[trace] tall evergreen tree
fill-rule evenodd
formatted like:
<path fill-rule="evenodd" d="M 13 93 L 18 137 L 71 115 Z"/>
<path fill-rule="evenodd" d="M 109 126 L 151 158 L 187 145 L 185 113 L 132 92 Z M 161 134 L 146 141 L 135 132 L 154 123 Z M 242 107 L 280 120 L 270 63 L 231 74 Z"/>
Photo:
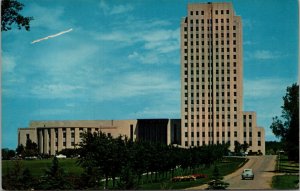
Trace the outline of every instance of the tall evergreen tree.
<path fill-rule="evenodd" d="M 73 188 L 71 186 L 66 179 L 66 175 L 63 169 L 59 166 L 59 162 L 57 158 L 55 156 L 52 161 L 52 165 L 45 171 L 45 175 L 42 178 L 39 189 L 46 190 L 60 190 L 69 189 Z"/>

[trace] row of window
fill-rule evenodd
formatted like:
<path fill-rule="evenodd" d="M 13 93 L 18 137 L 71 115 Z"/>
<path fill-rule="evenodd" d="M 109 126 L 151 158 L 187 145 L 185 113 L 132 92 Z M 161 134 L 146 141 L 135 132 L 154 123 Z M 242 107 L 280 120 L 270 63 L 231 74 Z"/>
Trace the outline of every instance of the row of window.
<path fill-rule="evenodd" d="M 213 82 L 213 78 L 210 77 L 212 76 L 208 76 L 207 79 L 207 81 L 206 81 L 205 77 L 200 78 L 198 75 L 199 75 L 199 72 L 196 71 L 197 77 L 196 75 L 196 79 L 193 75 L 190 79 L 190 83 L 193 84 L 194 80 L 195 78 L 196 80 L 195 82 L 199 82 L 200 80 L 201 78 L 202 80 L 202 82 L 209 82 Z M 226 83 L 224 80 L 225 79 L 224 76 L 224 72 L 221 76 L 222 81 L 219 81 L 219 77 L 216 77 L 216 81 L 220 83 L 217 84 L 221 84 L 221 85 Z M 185 76 L 184 81 L 185 82 L 184 85 L 187 85 L 188 84 L 188 80 L 187 76 Z M 228 76 L 227 78 L 227 84 L 230 85 L 230 77 Z M 202 72 L 202 76 L 204 76 L 205 72 Z M 197 89 L 199 89 L 199 85 L 197 85 Z M 229 75 L 230 73 L 231 72 L 227 73 Z M 186 72 L 185 75 L 188 75 Z M 192 74 L 194 74 L 193 72 Z M 209 72 L 208 74 L 210 74 Z"/>
<path fill-rule="evenodd" d="M 197 83 L 198 81 L 199 83 L 200 77 L 192 78 L 194 77 L 190 78 L 191 80 L 192 85 L 194 81 L 194 80 L 195 78 Z M 221 76 L 222 82 L 221 80 L 219 84 L 223 84 L 225 83 L 224 80 L 226 78 L 222 77 Z M 188 78 L 184 78 L 184 83 L 185 81 L 184 85 L 187 85 L 188 81 Z M 213 82 L 213 79 L 209 77 L 207 79 L 208 82 Z M 227 83 L 230 83 L 230 77 L 227 77 Z M 219 77 L 216 77 L 216 81 L 219 82 Z M 202 82 L 205 82 L 205 78 L 202 78 Z M 197 89 L 199 89 L 199 85 L 197 85 Z M 236 77 L 233 78 L 236 79 Z M 198 72 L 197 74 L 199 74 Z"/>
<path fill-rule="evenodd" d="M 226 13 L 227 14 L 231 13 L 230 12 L 229 10 L 215 10 L 214 12 L 216 15 L 221 14 L 222 15 Z M 199 15 L 201 12 L 201 15 L 204 15 L 206 13 L 203 11 L 190 11 L 190 14 L 191 16 L 195 14 L 195 15 Z"/>
<path fill-rule="evenodd" d="M 213 104 L 213 100 L 207 100 L 208 105 L 209 104 Z M 225 104 L 225 100 L 223 98 L 221 101 L 222 104 Z M 216 104 L 219 104 L 220 102 L 220 100 L 216 100 Z M 202 102 L 202 104 L 205 104 L 205 99 L 203 99 Z M 229 100 L 228 98 L 227 103 L 230 104 L 230 99 Z M 236 103 L 236 98 L 234 101 L 235 105 Z M 187 109 L 186 107 L 186 111 L 187 113 Z M 198 93 L 197 95 L 199 95 Z"/>
<path fill-rule="evenodd" d="M 227 52 L 223 51 L 226 49 L 224 48 L 220 48 L 220 53 L 230 53 L 230 48 L 227 48 Z M 201 49 L 201 52 L 199 52 L 199 48 L 196 48 L 196 53 L 195 51 L 196 55 L 198 53 L 204 53 L 202 54 L 206 53 L 204 48 Z M 215 53 L 211 50 L 213 49 L 208 48 L 207 51 L 207 53 Z M 188 54 L 188 49 L 184 49 L 184 53 L 187 54 Z M 192 55 L 194 53 L 194 49 L 192 48 L 190 50 Z M 217 53 L 219 53 L 219 48 L 216 48 L 215 51 Z M 236 48 L 233 48 L 232 51 L 234 53 L 236 53 Z"/>
<path fill-rule="evenodd" d="M 219 40 L 211 41 L 213 40 L 208 40 L 207 42 L 206 40 L 208 46 L 209 45 L 217 45 L 215 46 L 221 45 L 225 45 L 225 41 L 223 40 Z M 196 45 L 199 45 L 199 41 L 197 36 L 198 36 L 200 35 L 196 34 Z M 227 40 L 226 42 L 226 46 L 227 44 L 229 47 L 230 43 L 230 40 Z M 205 41 L 202 40 L 201 43 L 202 46 L 206 45 L 205 44 Z M 192 34 L 190 34 L 191 40 L 193 39 L 194 35 Z M 234 46 L 235 44 L 236 46 L 236 40 L 232 40 Z M 187 39 L 187 35 L 185 33 L 184 38 Z M 191 42 L 191 46 L 193 46 L 192 40 Z M 212 43 L 215 42 L 215 44 Z M 220 41 L 220 45 L 219 43 Z M 186 45 L 186 42 L 185 43 Z"/>
<path fill-rule="evenodd" d="M 206 70 L 208 73 L 209 74 L 213 74 L 213 70 Z M 191 75 L 195 74 L 194 73 L 193 67 L 190 71 Z M 186 67 L 184 73 L 186 75 L 188 75 L 188 71 Z M 237 70 L 235 69 L 233 69 L 233 74 L 236 74 Z M 203 70 L 202 71 L 203 76 L 205 74 L 205 70 Z M 196 70 L 196 74 L 199 74 L 199 70 Z M 221 70 L 221 74 L 224 74 L 224 70 Z M 227 70 L 227 74 L 230 74 L 230 70 Z M 218 71 L 217 75 L 218 73 L 219 75 L 219 71 L 220 70 L 215 70 Z M 216 81 L 218 81 L 217 79 Z"/>
<path fill-rule="evenodd" d="M 247 126 L 246 122 L 244 122 L 243 125 L 245 128 Z M 249 122 L 249 127 L 252 127 L 252 122 Z"/>
<path fill-rule="evenodd" d="M 192 93 L 194 92 L 190 93 L 190 97 L 194 97 L 194 93 Z M 221 92 L 221 96 L 225 96 L 225 92 Z M 233 96 L 237 96 L 237 92 L 233 92 Z M 216 96 L 218 97 L 219 96 L 219 92 L 216 92 Z M 227 96 L 230 97 L 230 92 L 227 92 Z M 188 97 L 188 95 L 189 94 L 185 93 L 185 97 Z M 207 88 L 210 89 L 210 86 Z M 187 105 L 187 100 L 185 100 L 186 102 Z M 203 89 L 204 89 L 203 85 L 202 88 Z M 212 90 L 212 85 L 211 88 Z M 194 102 L 191 103 L 193 104 Z M 198 102 L 196 103 L 199 104 Z M 194 100 L 190 100 L 192 101 Z M 198 101 L 200 100 L 196 100 Z"/>
<path fill-rule="evenodd" d="M 213 116 L 211 115 L 207 115 L 208 117 L 208 119 L 213 119 Z M 224 114 L 220 116 L 222 116 L 223 121 L 225 119 L 225 115 Z M 219 117 L 220 115 L 216 115 L 216 118 L 217 120 L 221 118 Z M 190 115 L 192 120 L 193 118 L 194 120 L 194 115 Z M 188 115 L 185 115 L 185 119 L 188 119 Z M 205 115 L 202 115 L 202 119 L 205 119 Z M 234 119 L 237 119 L 237 115 L 234 115 Z M 200 115 L 196 115 L 197 117 L 198 120 L 200 117 Z M 229 114 L 227 119 L 230 120 L 230 116 Z"/>
<path fill-rule="evenodd" d="M 208 132 L 208 137 L 213 137 L 213 132 Z M 231 132 L 229 130 L 227 133 L 228 138 L 229 137 L 231 136 Z M 196 132 L 196 136 L 199 137 L 200 137 L 200 132 Z M 234 131 L 234 137 L 237 137 L 237 131 Z M 204 132 L 202 132 L 202 137 L 205 137 L 206 133 Z M 216 132 L 216 136 L 219 137 L 220 133 L 221 132 Z M 223 130 L 222 135 L 222 137 L 225 137 L 225 133 Z M 185 137 L 188 137 L 188 132 L 185 132 Z M 191 137 L 194 137 L 194 132 L 191 132 Z"/>
<path fill-rule="evenodd" d="M 220 85 L 217 84 L 216 87 L 216 89 L 219 89 L 219 86 L 221 86 L 221 89 L 225 89 L 225 85 L 224 84 Z M 230 89 L 231 88 L 229 83 L 228 85 L 227 83 L 227 89 Z M 188 90 L 188 85 L 185 85 L 184 88 L 186 90 Z M 237 89 L 237 85 L 235 84 L 233 85 L 234 89 Z M 192 91 L 194 89 L 194 85 L 192 85 L 190 87 Z M 196 89 L 199 89 L 199 85 L 196 85 Z M 202 85 L 202 89 L 205 89 L 205 85 Z M 202 82 L 205 82 L 205 80 L 206 79 L 202 78 Z M 210 89 L 210 86 L 212 85 L 208 85 L 208 89 Z M 186 96 L 187 98 L 187 95 Z"/>
<path fill-rule="evenodd" d="M 208 123 L 208 127 L 213 127 L 213 123 L 209 122 Z M 200 127 L 200 123 L 198 121 L 196 124 L 196 127 Z M 202 122 L 202 126 L 203 128 L 206 127 L 205 124 L 205 122 Z M 192 129 L 194 127 L 194 123 L 192 121 L 191 125 Z M 237 122 L 234 122 L 234 127 L 237 127 Z M 188 123 L 185 123 L 185 128 L 188 128 Z M 229 128 L 231 126 L 230 122 L 227 126 Z M 223 124 L 222 122 L 222 127 L 225 127 L 225 123 Z M 217 127 L 219 127 L 218 125 Z"/>
<path fill-rule="evenodd" d="M 191 141 L 191 146 L 200 146 L 200 142 L 199 141 L 195 142 L 198 144 L 196 145 L 194 145 L 194 141 Z M 216 144 L 221 144 L 219 143 L 225 144 L 225 141 L 219 142 L 221 141 L 217 140 Z M 261 146 L 261 141 L 256 142 L 258 143 L 258 146 Z M 185 141 L 185 146 L 188 146 L 188 141 Z M 249 141 L 249 146 L 252 146 L 252 141 Z M 210 144 L 214 144 L 213 141 L 209 141 L 208 143 Z M 202 141 L 202 145 L 206 145 L 205 141 Z M 229 142 L 228 140 L 227 143 L 231 144 L 230 140 Z M 245 141 L 244 144 L 246 143 Z"/>
<path fill-rule="evenodd" d="M 230 30 L 230 26 L 229 25 L 225 26 L 221 25 L 222 26 L 216 26 L 214 27 L 216 31 L 217 30 L 221 29 L 219 30 L 224 31 L 226 27 L 227 32 L 228 31 Z M 200 31 L 199 28 L 200 28 L 197 24 L 194 28 L 193 24 L 190 28 L 189 32 L 193 32 L 193 31 L 197 32 Z M 211 25 L 210 27 L 209 25 L 207 28 L 207 31 L 211 31 L 212 29 Z M 184 32 L 188 32 L 188 27 L 184 27 Z M 203 26 L 201 26 L 201 30 L 201 31 L 205 31 L 205 27 Z M 236 30 L 236 26 L 233 26 L 232 28 L 235 32 Z M 236 34 L 237 33 L 232 33 L 235 34 Z M 233 36 L 236 37 L 235 35 Z M 191 21 L 193 21 L 192 19 Z"/>
<path fill-rule="evenodd" d="M 211 67 L 212 66 L 213 68 L 213 64 L 214 64 L 214 65 L 217 69 L 219 66 L 219 62 L 214 63 L 212 64 L 211 65 L 208 61 L 207 66 L 207 67 Z M 195 69 L 199 69 L 199 64 L 197 61 L 196 66 L 197 68 Z M 236 67 L 237 66 L 236 62 L 233 62 L 233 67 Z M 194 65 L 191 61 L 190 65 L 192 69 L 194 66 Z M 188 66 L 188 64 L 186 63 L 184 63 L 184 67 L 187 68 Z M 201 66 L 204 68 L 205 67 L 205 63 L 203 62 Z M 225 66 L 223 61 L 221 64 L 221 67 L 224 67 Z M 230 67 L 230 62 L 227 62 L 227 67 Z"/>
<path fill-rule="evenodd" d="M 246 120 L 247 116 L 247 115 L 243 115 L 243 119 Z M 253 119 L 252 118 L 252 115 L 248 115 L 249 116 L 249 120 Z"/>
<path fill-rule="evenodd" d="M 221 137 L 225 137 L 225 132 L 223 131 L 221 132 L 216 132 L 216 137 L 220 137 L 221 134 Z M 208 137 L 213 137 L 213 132 L 208 132 Z M 200 132 L 196 132 L 196 137 L 200 137 Z M 237 131 L 234 131 L 234 137 L 237 137 Z M 194 137 L 195 133 L 194 135 L 194 132 L 192 132 L 190 133 L 191 137 Z M 230 131 L 227 132 L 227 137 L 228 137 L 232 136 L 230 135 Z M 202 137 L 205 137 L 206 133 L 204 132 L 202 132 Z M 247 133 L 245 132 L 243 133 L 244 137 L 247 137 Z M 185 137 L 188 137 L 188 132 L 185 132 Z M 252 132 L 249 132 L 249 137 L 252 137 Z M 261 136 L 260 132 L 258 132 L 257 135 L 259 137 Z"/>

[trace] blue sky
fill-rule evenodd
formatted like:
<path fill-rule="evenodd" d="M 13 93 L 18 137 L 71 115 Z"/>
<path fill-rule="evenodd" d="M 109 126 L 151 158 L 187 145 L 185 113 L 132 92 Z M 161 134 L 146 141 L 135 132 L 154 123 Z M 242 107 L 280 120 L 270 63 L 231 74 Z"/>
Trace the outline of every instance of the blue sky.
<path fill-rule="evenodd" d="M 204 1 L 168 0 L 122 0 L 99 1 L 93 0 L 33 0 L 29 1 L 21 0 L 25 5 L 22 13 L 27 16 L 33 16 L 30 33 L 24 30 L 14 30 L 2 33 L 2 147 L 17 148 L 17 128 L 22 127 L 28 127 L 30 120 L 77 120 L 110 119 L 163 118 L 180 118 L 180 47 L 179 30 L 181 18 L 187 15 L 187 2 L 206 2 Z M 265 127 L 267 140 L 276 140 L 269 127 L 274 116 L 281 114 L 282 97 L 285 93 L 285 88 L 298 80 L 298 2 L 294 0 L 237 0 L 232 1 L 236 14 L 242 16 L 243 28 L 244 80 L 244 111 L 257 111 L 258 125 Z M 70 29 L 74 30 L 60 36 L 32 44 L 32 41 Z"/>

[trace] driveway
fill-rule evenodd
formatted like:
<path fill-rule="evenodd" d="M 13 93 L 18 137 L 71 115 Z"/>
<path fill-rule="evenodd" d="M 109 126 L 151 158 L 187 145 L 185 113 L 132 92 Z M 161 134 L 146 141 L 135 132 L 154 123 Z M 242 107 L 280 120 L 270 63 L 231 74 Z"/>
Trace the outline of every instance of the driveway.
<path fill-rule="evenodd" d="M 249 160 L 245 165 L 233 173 L 228 175 L 224 177 L 224 181 L 229 183 L 230 184 L 228 188 L 226 189 L 260 189 L 258 190 L 265 189 L 271 189 L 271 186 L 272 178 L 275 174 L 274 171 L 276 167 L 276 155 L 268 155 L 264 156 L 248 156 Z M 253 172 L 255 176 L 254 180 L 242 180 L 241 177 L 242 172 L 244 168 L 252 168 Z M 188 188 L 191 189 L 207 189 L 207 184 L 196 187 Z"/>

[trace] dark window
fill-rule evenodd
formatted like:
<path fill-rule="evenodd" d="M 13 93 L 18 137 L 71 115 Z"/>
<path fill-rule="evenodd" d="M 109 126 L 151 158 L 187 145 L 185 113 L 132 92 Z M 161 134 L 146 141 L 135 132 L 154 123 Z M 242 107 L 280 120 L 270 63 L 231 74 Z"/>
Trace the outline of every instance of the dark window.
<path fill-rule="evenodd" d="M 130 139 L 133 139 L 133 125 L 131 123 L 130 128 Z"/>
<path fill-rule="evenodd" d="M 234 131 L 234 137 L 237 137 L 237 131 Z"/>
<path fill-rule="evenodd" d="M 258 137 L 261 137 L 261 132 L 258 132 Z"/>

